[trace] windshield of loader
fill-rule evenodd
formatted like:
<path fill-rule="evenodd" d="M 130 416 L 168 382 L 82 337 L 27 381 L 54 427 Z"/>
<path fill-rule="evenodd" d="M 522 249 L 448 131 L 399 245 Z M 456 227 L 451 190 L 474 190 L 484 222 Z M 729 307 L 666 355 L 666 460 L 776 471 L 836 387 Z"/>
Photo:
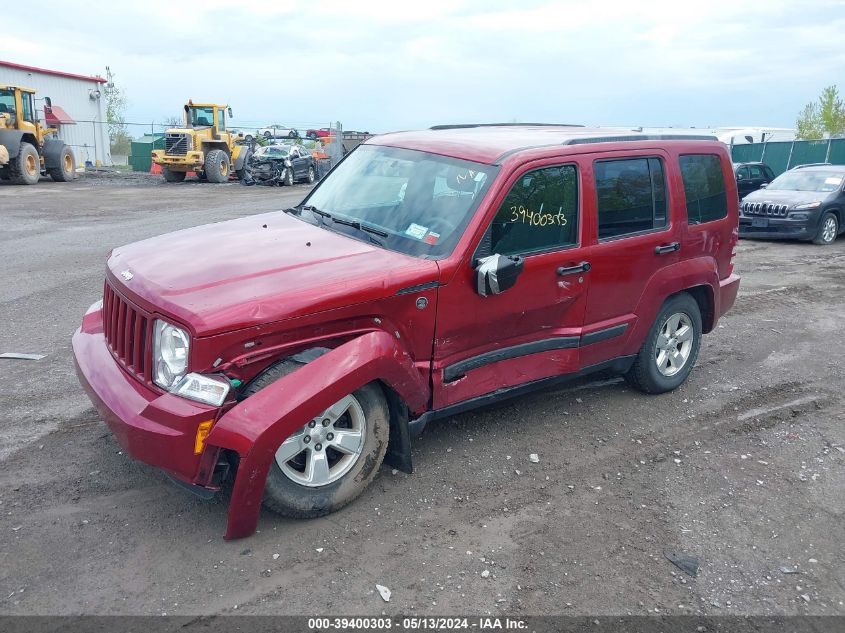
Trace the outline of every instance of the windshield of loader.
<path fill-rule="evenodd" d="M 189 121 L 189 126 L 194 128 L 199 127 L 209 127 L 213 125 L 214 119 L 214 109 L 210 106 L 205 107 L 189 107 L 188 111 Z"/>
<path fill-rule="evenodd" d="M 14 91 L 11 89 L 5 88 L 0 90 L 0 114 L 4 114 L 15 115 L 15 106 Z"/>

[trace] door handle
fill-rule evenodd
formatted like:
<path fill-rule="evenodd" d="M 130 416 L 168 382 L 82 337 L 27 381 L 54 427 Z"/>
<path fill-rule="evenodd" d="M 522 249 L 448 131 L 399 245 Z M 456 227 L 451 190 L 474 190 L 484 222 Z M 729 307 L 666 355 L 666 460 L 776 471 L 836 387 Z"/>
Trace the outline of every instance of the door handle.
<path fill-rule="evenodd" d="M 559 267 L 557 270 L 557 275 L 562 276 L 587 272 L 592 268 L 589 262 L 584 261 L 574 266 L 568 267 Z"/>
<path fill-rule="evenodd" d="M 680 250 L 680 242 L 672 242 L 671 244 L 658 246 L 654 249 L 656 254 L 664 254 Z"/>

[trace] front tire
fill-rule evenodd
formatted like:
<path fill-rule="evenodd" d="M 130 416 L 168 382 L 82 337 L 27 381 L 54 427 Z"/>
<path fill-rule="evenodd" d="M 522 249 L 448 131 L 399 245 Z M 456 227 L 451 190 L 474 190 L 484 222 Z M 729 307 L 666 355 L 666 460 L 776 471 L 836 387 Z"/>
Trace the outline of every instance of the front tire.
<path fill-rule="evenodd" d="M 830 245 L 835 241 L 839 231 L 839 223 L 835 214 L 831 212 L 826 212 L 822 218 L 816 235 L 813 241 L 814 244 L 821 245 Z"/>
<path fill-rule="evenodd" d="M 702 331 L 701 313 L 698 304 L 692 296 L 686 293 L 681 293 L 670 298 L 663 305 L 631 368 L 624 376 L 628 384 L 645 393 L 657 394 L 674 390 L 686 380 L 696 361 L 699 353 Z"/>
<path fill-rule="evenodd" d="M 40 178 L 40 158 L 35 147 L 31 143 L 21 142 L 18 156 L 12 159 L 10 163 L 12 181 L 18 184 L 32 185 L 37 184 Z"/>
<path fill-rule="evenodd" d="M 283 183 L 286 186 L 293 186 L 295 181 L 294 180 L 293 167 L 287 167 Z"/>
<path fill-rule="evenodd" d="M 223 150 L 217 149 L 209 151 L 206 155 L 204 172 L 209 182 L 218 183 L 223 183 L 227 182 L 229 177 L 230 163 L 227 155 Z"/>
<path fill-rule="evenodd" d="M 316 180 L 316 174 L 314 166 L 312 165 L 313 166 L 309 166 L 308 170 L 307 179 L 308 184 L 313 184 Z"/>
<path fill-rule="evenodd" d="M 48 170 L 48 172 L 52 179 L 57 182 L 67 182 L 75 179 L 75 161 L 71 149 L 64 145 L 60 154 L 59 166 Z"/>
<path fill-rule="evenodd" d="M 343 398 L 282 442 L 277 451 L 266 482 L 264 497 L 264 505 L 275 512 L 293 518 L 315 518 L 338 510 L 360 495 L 376 475 L 385 455 L 389 438 L 389 410 L 383 391 L 377 383 L 370 383 Z M 257 378 L 245 391 L 248 396 L 302 366 L 292 361 L 281 361 Z"/>
<path fill-rule="evenodd" d="M 162 173 L 164 178 L 166 182 L 170 183 L 174 183 L 183 182 L 186 177 L 186 172 L 174 171 L 165 165 L 162 169 Z"/>

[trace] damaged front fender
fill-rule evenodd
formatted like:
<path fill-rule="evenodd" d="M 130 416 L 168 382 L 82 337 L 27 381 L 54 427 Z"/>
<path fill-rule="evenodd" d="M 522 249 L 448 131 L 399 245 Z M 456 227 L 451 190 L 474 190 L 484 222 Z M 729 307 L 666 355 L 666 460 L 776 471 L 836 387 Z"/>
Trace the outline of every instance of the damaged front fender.
<path fill-rule="evenodd" d="M 267 476 L 277 449 L 291 434 L 343 397 L 370 382 L 380 380 L 393 389 L 414 413 L 423 411 L 429 401 L 429 388 L 410 357 L 393 336 L 382 331 L 365 334 L 334 349 L 263 389 L 231 409 L 217 422 L 206 440 L 207 445 L 235 451 L 240 458 L 229 507 L 226 540 L 250 536 L 256 529 Z"/>

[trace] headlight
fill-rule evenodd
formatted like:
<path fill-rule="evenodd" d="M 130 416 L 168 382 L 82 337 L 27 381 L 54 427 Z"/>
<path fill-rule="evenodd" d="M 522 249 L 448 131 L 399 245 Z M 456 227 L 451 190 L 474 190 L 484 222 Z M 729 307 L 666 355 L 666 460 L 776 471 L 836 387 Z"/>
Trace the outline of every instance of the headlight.
<path fill-rule="evenodd" d="M 164 389 L 169 390 L 184 377 L 187 370 L 189 347 L 189 336 L 185 331 L 162 320 L 155 320 L 154 326 L 153 375 L 153 382 Z"/>
<path fill-rule="evenodd" d="M 229 381 L 221 377 L 212 377 L 194 373 L 190 373 L 183 378 L 175 387 L 171 389 L 172 393 L 194 400 L 216 406 L 222 405 L 225 400 L 230 388 Z"/>
<path fill-rule="evenodd" d="M 816 209 L 822 204 L 819 200 L 814 202 L 806 203 L 794 206 L 794 210 L 803 210 Z"/>

